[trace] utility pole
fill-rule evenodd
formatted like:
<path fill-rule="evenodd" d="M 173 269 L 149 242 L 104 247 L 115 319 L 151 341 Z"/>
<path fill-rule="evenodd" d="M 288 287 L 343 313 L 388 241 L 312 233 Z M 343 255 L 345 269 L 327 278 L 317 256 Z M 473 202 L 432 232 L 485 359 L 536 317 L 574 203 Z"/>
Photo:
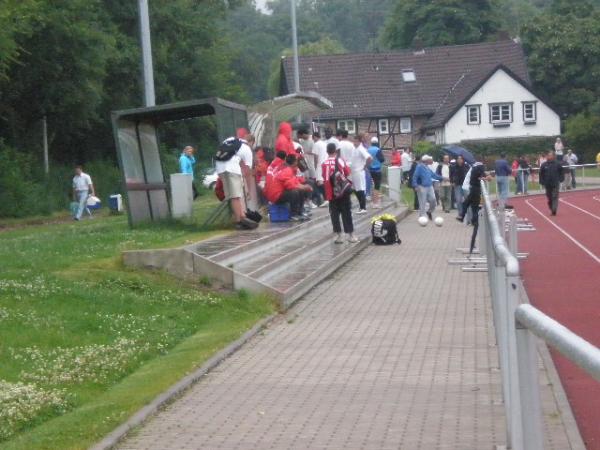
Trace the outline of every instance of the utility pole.
<path fill-rule="evenodd" d="M 144 92 L 145 107 L 155 106 L 155 96 L 153 70 L 153 65 L 151 45 L 150 23 L 149 18 L 148 0 L 138 0 L 140 25 L 140 37 L 142 49 L 142 62 L 143 70 Z"/>
<path fill-rule="evenodd" d="M 296 15 L 296 0 L 291 0 L 291 10 L 292 32 L 293 55 L 294 59 L 294 86 L 295 92 L 299 92 L 300 90 L 299 65 L 298 52 L 297 32 Z"/>
<path fill-rule="evenodd" d="M 43 127 L 43 140 L 44 162 L 44 171 L 47 176 L 49 173 L 49 156 L 48 141 L 47 122 L 47 118 L 45 114 L 42 121 Z"/>

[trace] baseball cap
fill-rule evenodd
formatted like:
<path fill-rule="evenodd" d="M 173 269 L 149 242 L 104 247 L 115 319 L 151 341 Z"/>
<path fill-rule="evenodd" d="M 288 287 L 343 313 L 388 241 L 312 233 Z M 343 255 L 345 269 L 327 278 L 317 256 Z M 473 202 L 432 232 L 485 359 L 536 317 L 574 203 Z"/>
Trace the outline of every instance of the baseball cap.
<path fill-rule="evenodd" d="M 378 143 L 378 138 L 376 137 L 372 137 L 371 139 L 371 143 Z"/>

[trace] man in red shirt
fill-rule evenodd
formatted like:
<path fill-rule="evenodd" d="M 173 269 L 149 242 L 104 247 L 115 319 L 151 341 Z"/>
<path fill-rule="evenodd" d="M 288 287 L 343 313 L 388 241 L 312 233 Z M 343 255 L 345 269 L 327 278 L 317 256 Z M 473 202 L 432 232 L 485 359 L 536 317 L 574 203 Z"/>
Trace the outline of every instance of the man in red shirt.
<path fill-rule="evenodd" d="M 305 198 L 312 192 L 312 188 L 308 184 L 303 184 L 297 176 L 297 159 L 296 155 L 287 155 L 285 159 L 285 164 L 280 167 L 275 173 L 269 190 L 267 199 L 273 203 L 282 204 L 289 203 L 291 216 L 289 220 L 294 221 L 304 220 L 308 218 L 303 212 L 303 206 Z"/>
<path fill-rule="evenodd" d="M 337 166 L 337 170 L 343 173 L 346 177 L 350 176 L 351 171 L 346 161 L 337 155 L 336 143 L 329 143 L 327 146 L 328 159 L 322 163 L 322 174 L 326 200 L 329 200 L 329 209 L 334 233 L 336 234 L 335 243 L 341 245 L 344 241 L 342 235 L 342 228 L 340 222 L 340 214 L 342 220 L 344 232 L 348 235 L 348 242 L 354 243 L 359 241 L 354 234 L 354 230 L 351 209 L 351 191 L 340 198 L 334 198 L 332 181 Z"/>
<path fill-rule="evenodd" d="M 274 178 L 279 169 L 282 167 L 285 162 L 286 153 L 282 151 L 278 151 L 274 160 L 270 164 L 267 169 L 265 179 L 265 185 L 263 189 L 263 196 L 269 201 L 273 203 L 271 191 L 273 190 Z"/>
<path fill-rule="evenodd" d="M 275 152 L 283 151 L 287 154 L 297 154 L 292 140 L 292 126 L 287 122 L 282 122 L 279 127 L 278 135 L 275 142 Z"/>

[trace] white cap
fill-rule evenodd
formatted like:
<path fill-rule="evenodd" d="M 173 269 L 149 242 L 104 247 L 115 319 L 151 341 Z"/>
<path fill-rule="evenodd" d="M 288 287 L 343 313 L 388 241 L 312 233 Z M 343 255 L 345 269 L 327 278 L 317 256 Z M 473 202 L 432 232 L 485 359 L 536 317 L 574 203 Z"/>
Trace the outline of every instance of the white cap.
<path fill-rule="evenodd" d="M 371 143 L 374 144 L 378 143 L 378 138 L 376 137 L 372 137 L 371 139 Z"/>
<path fill-rule="evenodd" d="M 430 160 L 434 160 L 433 159 L 430 155 L 426 154 L 424 155 L 423 155 L 421 159 L 424 161 Z"/>

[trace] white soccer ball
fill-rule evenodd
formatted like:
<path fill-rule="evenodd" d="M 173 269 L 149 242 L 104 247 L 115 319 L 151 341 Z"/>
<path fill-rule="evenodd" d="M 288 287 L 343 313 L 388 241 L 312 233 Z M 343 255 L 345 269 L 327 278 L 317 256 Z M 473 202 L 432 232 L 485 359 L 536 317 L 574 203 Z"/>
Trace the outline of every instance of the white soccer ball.
<path fill-rule="evenodd" d="M 418 218 L 418 221 L 419 225 L 423 227 L 427 226 L 427 225 L 429 221 L 427 217 L 423 216 L 422 216 Z"/>
<path fill-rule="evenodd" d="M 443 226 L 444 220 L 443 218 L 438 216 L 434 220 L 435 225 L 439 227 Z"/>

